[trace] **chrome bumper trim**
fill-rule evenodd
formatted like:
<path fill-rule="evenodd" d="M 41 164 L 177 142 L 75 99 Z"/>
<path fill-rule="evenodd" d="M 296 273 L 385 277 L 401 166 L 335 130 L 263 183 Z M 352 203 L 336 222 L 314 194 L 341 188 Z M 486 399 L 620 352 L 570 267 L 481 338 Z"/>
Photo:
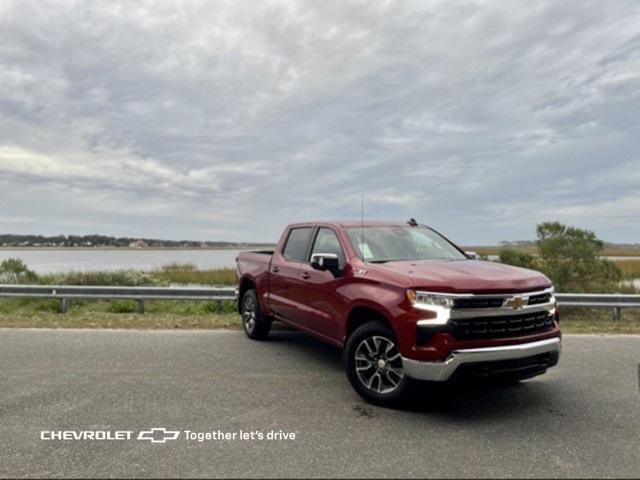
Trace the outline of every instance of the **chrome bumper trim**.
<path fill-rule="evenodd" d="M 505 360 L 523 358 L 540 354 L 561 351 L 561 343 L 560 336 L 548 339 L 521 344 L 493 347 L 453 350 L 444 362 L 426 362 L 402 358 L 405 374 L 409 377 L 420 380 L 437 381 L 447 381 L 460 365 L 468 363 Z"/>

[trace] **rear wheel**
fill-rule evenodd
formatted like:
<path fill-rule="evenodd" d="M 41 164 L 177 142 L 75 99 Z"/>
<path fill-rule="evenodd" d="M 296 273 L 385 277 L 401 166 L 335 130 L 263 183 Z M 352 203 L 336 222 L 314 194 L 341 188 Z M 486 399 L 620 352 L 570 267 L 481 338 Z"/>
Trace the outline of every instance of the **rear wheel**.
<path fill-rule="evenodd" d="M 254 289 L 249 289 L 244 294 L 241 300 L 241 311 L 243 327 L 246 334 L 250 339 L 259 340 L 265 339 L 268 335 L 271 327 L 271 320 L 263 315 L 261 311 L 256 290 Z"/>
<path fill-rule="evenodd" d="M 357 328 L 347 340 L 344 352 L 347 377 L 358 394 L 371 403 L 383 406 L 392 406 L 401 403 L 406 397 L 411 385 L 411 380 L 405 375 L 400 351 L 397 346 L 395 335 L 390 328 L 379 322 L 371 321 Z"/>

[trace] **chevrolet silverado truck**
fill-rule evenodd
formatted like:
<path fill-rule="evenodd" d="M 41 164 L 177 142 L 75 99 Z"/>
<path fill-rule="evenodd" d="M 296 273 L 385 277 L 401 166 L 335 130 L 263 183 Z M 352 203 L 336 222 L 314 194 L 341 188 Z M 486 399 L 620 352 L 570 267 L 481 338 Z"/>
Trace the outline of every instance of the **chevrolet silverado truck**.
<path fill-rule="evenodd" d="M 241 252 L 237 258 L 237 273 L 239 281 L 239 309 L 246 335 L 253 340 L 266 339 L 274 320 L 281 321 L 342 349 L 347 377 L 356 392 L 370 402 L 381 405 L 398 404 L 418 381 L 443 381 L 470 376 L 496 377 L 516 381 L 541 374 L 558 362 L 561 346 L 559 315 L 551 281 L 539 272 L 477 259 L 473 252 L 465 252 L 435 230 L 412 220 L 408 222 L 313 222 L 292 224 L 285 229 L 274 251 Z"/>

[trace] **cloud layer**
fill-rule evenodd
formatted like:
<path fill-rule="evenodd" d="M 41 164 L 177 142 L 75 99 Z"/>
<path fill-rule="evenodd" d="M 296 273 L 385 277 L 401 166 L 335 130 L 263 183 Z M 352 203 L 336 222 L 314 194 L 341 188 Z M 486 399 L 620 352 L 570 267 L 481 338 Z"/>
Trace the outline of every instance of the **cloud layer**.
<path fill-rule="evenodd" d="M 640 6 L 635 0 L 608 2 L 569 1 L 307 2 L 234 0 L 226 2 L 0 2 L 0 231 L 20 233 L 90 233 L 199 239 L 272 240 L 289 221 L 313 218 L 360 218 L 360 195 L 364 192 L 367 217 L 403 219 L 413 216 L 438 228 L 460 243 L 478 244 L 533 237 L 535 222 L 552 218 L 593 229 L 610 241 L 640 242 Z"/>

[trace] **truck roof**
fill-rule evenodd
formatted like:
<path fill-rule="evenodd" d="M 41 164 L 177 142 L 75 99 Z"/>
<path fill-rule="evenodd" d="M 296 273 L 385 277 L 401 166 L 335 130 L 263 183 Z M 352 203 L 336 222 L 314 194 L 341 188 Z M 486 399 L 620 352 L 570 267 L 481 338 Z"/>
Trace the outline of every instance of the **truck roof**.
<path fill-rule="evenodd" d="M 291 223 L 288 227 L 312 225 L 330 225 L 344 227 L 359 227 L 363 225 L 365 226 L 407 226 L 408 222 L 395 221 L 373 220 L 364 220 L 364 223 L 360 220 L 313 220 L 311 221 Z"/>

